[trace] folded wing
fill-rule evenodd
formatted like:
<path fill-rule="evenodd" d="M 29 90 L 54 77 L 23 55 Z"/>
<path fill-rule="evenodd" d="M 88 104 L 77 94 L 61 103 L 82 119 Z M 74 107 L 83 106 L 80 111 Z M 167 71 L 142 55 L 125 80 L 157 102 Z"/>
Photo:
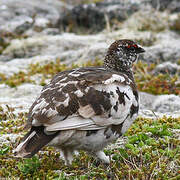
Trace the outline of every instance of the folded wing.
<path fill-rule="evenodd" d="M 82 68 L 78 69 L 64 72 L 57 75 L 53 78 L 49 85 L 45 86 L 42 91 L 40 97 L 39 96 L 30 109 L 29 118 L 27 124 L 28 127 L 37 126 L 45 126 L 45 130 L 50 132 L 54 131 L 76 129 L 82 130 L 86 130 L 101 129 L 113 124 L 115 125 L 120 124 L 129 116 L 131 115 L 131 106 L 138 106 L 138 97 L 137 93 L 132 89 L 134 88 L 132 80 L 128 79 L 126 75 L 109 72 L 102 68 Z"/>

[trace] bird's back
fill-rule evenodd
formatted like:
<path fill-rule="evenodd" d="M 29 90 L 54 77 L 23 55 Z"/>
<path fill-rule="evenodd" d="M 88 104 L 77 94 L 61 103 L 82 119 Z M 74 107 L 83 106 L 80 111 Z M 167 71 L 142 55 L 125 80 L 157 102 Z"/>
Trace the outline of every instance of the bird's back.
<path fill-rule="evenodd" d="M 103 68 L 81 68 L 57 74 L 48 85 L 44 87 L 41 93 L 40 97 L 38 97 L 32 106 L 29 113 L 29 117 L 28 124 L 32 126 L 46 126 L 46 129 L 53 131 L 54 126 L 56 130 L 62 130 L 64 124 L 69 121 L 70 117 L 75 116 L 80 117 L 83 125 L 83 123 L 86 123 L 87 119 L 92 119 L 91 123 L 95 123 L 96 126 L 108 123 L 111 124 L 118 124 L 124 121 L 127 116 L 133 117 L 133 113 L 137 113 L 138 109 L 138 94 L 133 80 L 131 79 L 125 74 L 109 71 Z M 72 122 L 68 124 L 70 124 L 72 128 L 76 127 L 76 123 L 74 119 L 74 127 Z M 137 111 L 130 110 L 134 107 L 137 107 Z M 67 125 L 66 129 L 71 128 Z M 60 128 L 58 129 L 58 126 L 63 126 Z"/>

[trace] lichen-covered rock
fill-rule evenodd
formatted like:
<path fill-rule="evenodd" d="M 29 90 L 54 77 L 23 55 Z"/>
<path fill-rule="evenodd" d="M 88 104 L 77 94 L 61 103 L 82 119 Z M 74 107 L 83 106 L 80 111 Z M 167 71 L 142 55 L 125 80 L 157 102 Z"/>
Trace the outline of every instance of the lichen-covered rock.
<path fill-rule="evenodd" d="M 161 117 L 165 115 L 175 117 L 179 117 L 180 115 L 180 97 L 173 94 L 169 95 L 153 95 L 148 93 L 140 92 L 140 111 L 139 115 L 145 117 L 150 117 L 154 118 Z"/>
<path fill-rule="evenodd" d="M 176 31 L 178 33 L 180 33 L 180 13 L 176 14 L 178 15 L 175 15 L 170 25 L 170 29 Z"/>
<path fill-rule="evenodd" d="M 64 15 L 60 18 L 58 24 L 61 28 L 66 29 L 70 29 L 68 30 L 72 31 L 72 28 L 82 27 L 87 29 L 90 31 L 95 31 L 95 32 L 103 30 L 108 22 L 110 22 L 114 20 L 123 21 L 126 19 L 140 8 L 140 4 L 139 1 L 132 1 L 128 0 L 124 1 L 114 0 L 107 0 L 101 2 L 89 4 L 82 4 L 78 5 L 71 9 L 66 11 Z"/>
<path fill-rule="evenodd" d="M 161 11 L 165 10 L 169 10 L 171 12 L 179 12 L 180 10 L 180 1 L 178 0 L 150 0 L 149 2 L 152 6 L 154 8 L 158 10 L 162 10 Z"/>
<path fill-rule="evenodd" d="M 154 70 L 154 74 L 158 75 L 156 74 L 160 73 L 164 73 L 175 74 L 177 73 L 180 74 L 180 66 L 174 63 L 169 62 L 171 61 L 166 61 L 168 62 L 165 62 L 156 66 L 156 68 Z"/>
<path fill-rule="evenodd" d="M 12 75 L 21 71 L 23 72 L 27 72 L 27 68 L 28 68 L 30 64 L 34 64 L 39 63 L 43 65 L 44 64 L 54 61 L 56 61 L 56 56 L 50 55 L 52 56 L 48 55 L 43 55 L 45 56 L 41 55 L 43 56 L 36 56 L 29 58 L 17 58 L 13 59 L 10 61 L 4 62 L 0 61 L 0 70 L 1 74 L 3 74 L 7 77 L 12 76 Z M 7 57 L 8 56 L 4 57 L 7 58 Z M 1 55 L 0 57 L 1 59 Z M 7 60 L 6 58 L 5 60 Z M 11 57 L 10 58 L 11 60 Z"/>
<path fill-rule="evenodd" d="M 11 32 L 19 33 L 20 34 L 24 32 L 33 27 L 34 28 L 39 29 L 43 29 L 49 26 L 52 26 L 56 24 L 61 12 L 65 9 L 67 9 L 71 7 L 66 4 L 60 1 L 56 0 L 50 1 L 52 0 L 33 0 L 29 1 L 17 0 L 1 0 L 0 3 L 0 13 L 1 11 L 0 20 L 0 31 Z"/>
<path fill-rule="evenodd" d="M 10 107 L 14 108 L 14 112 L 13 113 L 17 114 L 21 112 L 28 112 L 28 109 L 35 99 L 39 94 L 42 88 L 42 87 L 38 85 L 28 84 L 23 84 L 19 86 L 16 88 L 11 88 L 6 85 L 2 84 L 0 86 L 0 105 L 3 109 L 7 110 L 6 104 L 7 105 Z"/>
<path fill-rule="evenodd" d="M 131 15 L 140 10 L 144 10 L 146 11 L 149 9 L 154 9 L 156 10 L 155 14 L 158 10 L 162 11 L 167 10 L 173 13 L 176 12 L 180 12 L 180 2 L 177 0 L 158 0 L 160 1 L 154 0 L 147 1 L 145 0 L 120 0 L 122 1 L 116 0 L 106 0 L 101 2 L 88 4 L 81 4 L 76 6 L 71 9 L 67 10 L 64 15 L 60 16 L 59 20 L 57 24 L 61 29 L 65 29 L 71 31 L 78 31 L 78 29 L 76 28 L 82 27 L 89 31 L 90 32 L 97 32 L 103 30 L 109 22 L 112 26 L 114 24 L 114 20 L 121 22 L 129 18 Z M 162 24 L 160 19 L 158 27 Z M 148 21 L 147 22 L 150 26 L 151 22 Z M 151 14 L 149 17 L 153 16 L 154 14 Z M 144 15 L 141 16 L 144 17 Z"/>
<path fill-rule="evenodd" d="M 144 8 L 136 12 L 132 15 L 123 23 L 122 28 L 127 28 L 140 31 L 149 31 L 157 33 L 160 32 L 165 31 L 163 30 L 168 29 L 170 22 L 169 22 L 171 18 L 170 14 L 169 14 L 166 12 L 160 12 L 154 9 Z"/>
<path fill-rule="evenodd" d="M 152 106 L 154 111 L 161 112 L 161 113 L 176 112 L 176 111 L 180 113 L 180 97 L 172 94 L 173 95 L 162 95 L 158 96 L 154 102 L 153 102 Z"/>
<path fill-rule="evenodd" d="M 61 59 L 61 61 L 67 60 L 66 63 L 70 63 L 74 62 L 74 63 L 81 59 L 85 60 L 84 61 L 88 60 L 92 60 L 96 58 L 100 58 L 104 57 L 104 54 L 107 47 L 107 44 L 105 40 L 105 34 L 99 35 L 92 35 L 82 36 L 66 33 L 59 35 L 47 35 L 35 36 L 25 39 L 18 39 L 12 40 L 9 46 L 3 51 L 2 56 L 0 56 L 0 61 L 3 56 L 3 61 L 7 61 L 16 58 L 16 59 L 25 58 L 29 58 L 35 56 L 49 56 L 59 58 Z M 24 65 L 24 63 L 28 64 L 29 61 L 21 61 Z M 4 58 L 6 57 L 7 59 Z M 53 57 L 52 60 L 54 59 Z"/>
<path fill-rule="evenodd" d="M 166 61 L 177 62 L 180 58 L 180 40 L 179 42 L 180 35 L 170 31 L 166 31 L 164 32 L 158 33 L 156 36 L 156 41 L 153 46 L 148 47 L 147 49 L 147 53 L 141 55 L 141 59 L 147 62 L 161 63 Z"/>
<path fill-rule="evenodd" d="M 0 139 L 0 143 L 1 145 L 4 144 L 8 145 L 12 143 L 15 143 L 16 140 L 19 136 L 19 134 L 1 134 Z M 0 128 L 1 130 L 1 126 Z"/>
<path fill-rule="evenodd" d="M 152 105 L 155 100 L 157 97 L 156 95 L 148 94 L 150 93 L 141 92 L 139 93 L 140 97 L 140 108 L 141 110 L 146 109 L 152 110 Z"/>

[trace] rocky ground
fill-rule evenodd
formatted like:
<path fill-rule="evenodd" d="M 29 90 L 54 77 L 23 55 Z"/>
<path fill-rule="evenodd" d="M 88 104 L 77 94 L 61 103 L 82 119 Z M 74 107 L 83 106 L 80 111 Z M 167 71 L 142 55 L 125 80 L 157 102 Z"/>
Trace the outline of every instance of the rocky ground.
<path fill-rule="evenodd" d="M 87 169 L 89 161 L 93 167 L 92 171 L 95 175 L 88 174 L 88 178 L 92 178 L 97 176 L 101 179 L 112 177 L 116 179 L 132 179 L 136 178 L 141 179 L 167 179 L 179 177 L 179 161 L 175 160 L 180 156 L 180 148 L 177 149 L 180 138 L 179 123 L 180 125 L 180 2 L 177 0 L 121 0 L 94 0 L 94 2 L 86 0 L 69 1 L 52 0 L 33 0 L 29 1 L 17 0 L 1 0 L 0 3 L 0 135 L 0 156 L 2 156 L 2 160 L 0 160 L 0 177 L 17 177 L 17 173 L 22 178 L 30 178 L 33 173 L 37 177 L 41 176 L 36 172 L 36 168 L 40 168 L 43 173 L 47 168 L 39 165 L 39 161 L 43 162 L 47 159 L 40 154 L 38 159 L 26 162 L 19 160 L 20 165 L 16 166 L 12 156 L 12 150 L 22 133 L 22 126 L 25 120 L 28 109 L 40 92 L 42 88 L 50 79 L 54 74 L 65 69 L 80 66 L 97 65 L 101 64 L 108 47 L 114 40 L 126 38 L 135 40 L 145 48 L 146 52 L 138 58 L 141 59 L 134 68 L 136 81 L 140 92 L 141 100 L 141 105 L 139 117 L 137 121 L 125 138 L 118 141 L 113 147 L 118 148 L 122 157 L 119 156 L 113 151 L 116 156 L 121 163 L 126 165 L 126 170 L 133 170 L 131 175 L 124 174 L 117 171 L 117 167 L 113 165 L 110 175 L 104 172 L 101 168 L 96 171 L 92 159 L 83 154 L 75 160 L 82 169 Z M 173 151 L 167 163 L 162 157 L 157 159 L 163 163 L 153 165 L 154 161 L 150 164 L 155 168 L 148 172 L 144 170 L 145 174 L 152 174 L 146 176 L 142 173 L 140 177 L 136 173 L 145 168 L 144 164 L 139 165 L 139 156 L 133 151 L 140 151 L 135 145 L 141 146 L 137 143 L 130 143 L 132 138 L 135 136 L 132 132 L 137 133 L 137 137 L 147 146 L 147 136 L 155 139 L 161 148 L 162 140 L 167 146 L 171 145 L 175 148 L 168 149 L 168 152 Z M 53 164 L 54 167 L 49 170 L 49 176 L 46 177 L 67 179 L 66 174 L 71 177 L 71 172 L 73 172 L 72 178 L 84 177 L 83 172 L 75 171 L 77 165 L 75 164 L 71 170 L 63 167 L 65 174 L 58 172 L 59 166 Z M 120 144 L 132 144 L 135 149 L 127 147 L 130 151 L 131 159 L 126 158 L 126 154 Z M 24 164 L 30 164 L 35 161 L 35 168 L 30 171 L 27 171 Z M 158 153 L 164 156 L 167 152 L 163 148 Z M 160 164 L 168 164 L 167 173 Z M 56 154 L 48 149 L 46 151 L 53 154 L 52 157 L 56 159 Z M 147 127 L 141 126 L 141 122 L 147 122 Z M 154 131 L 160 131 L 166 134 L 156 134 Z M 83 163 L 84 156 L 88 160 L 84 165 Z M 8 168 L 13 168 L 12 173 L 8 172 Z M 143 131 L 143 138 L 138 134 Z M 146 150 L 145 154 L 153 152 Z M 157 124 L 153 124 L 153 121 L 157 121 Z M 152 127 L 156 127 L 153 132 Z M 64 166 L 62 161 L 60 166 Z M 158 135 L 160 139 L 156 140 Z M 158 174 L 161 170 L 162 174 Z"/>

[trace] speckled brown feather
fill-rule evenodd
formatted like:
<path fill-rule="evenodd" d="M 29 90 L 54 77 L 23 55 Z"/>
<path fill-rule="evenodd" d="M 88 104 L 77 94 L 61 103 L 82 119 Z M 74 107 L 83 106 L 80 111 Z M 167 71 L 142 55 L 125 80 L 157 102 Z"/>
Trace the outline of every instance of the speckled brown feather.
<path fill-rule="evenodd" d="M 104 113 L 102 106 L 105 111 L 108 111 L 111 107 L 109 100 L 108 94 L 104 92 L 100 92 L 91 87 L 88 91 L 89 92 L 85 92 L 85 89 L 89 87 L 97 84 L 101 84 L 110 78 L 111 78 L 112 74 L 116 74 L 123 77 L 126 80 L 122 82 L 116 82 L 123 85 L 130 85 L 136 92 L 136 88 L 132 80 L 131 82 L 125 74 L 110 71 L 108 72 L 103 68 L 96 69 L 98 68 L 84 68 L 78 71 L 84 73 L 76 77 L 74 77 L 68 74 L 74 72 L 74 70 L 68 71 L 61 73 L 57 74 L 52 80 L 49 85 L 44 87 L 42 91 L 41 95 L 33 104 L 30 109 L 29 114 L 29 118 L 26 127 L 31 127 L 32 120 L 35 118 L 41 123 L 47 123 L 51 124 L 51 118 L 47 117 L 47 115 L 42 113 L 43 109 L 39 110 L 37 114 L 33 114 L 33 108 L 38 104 L 38 100 L 43 98 L 47 102 L 49 106 L 43 107 L 47 109 L 50 108 L 57 111 L 59 116 L 63 116 L 67 117 L 77 112 L 80 106 L 85 106 L 89 104 L 91 105 L 97 115 Z M 62 105 L 56 106 L 52 100 L 52 96 L 57 102 L 62 102 L 66 100 L 65 94 L 69 95 L 70 99 L 68 107 Z M 85 94 L 81 97 L 77 97 L 73 92 L 79 90 Z M 67 83 L 67 85 L 61 88 L 58 83 L 60 82 Z M 77 84 L 68 84 L 70 82 L 77 82 Z M 63 81 L 61 81 L 65 78 L 67 78 Z"/>

